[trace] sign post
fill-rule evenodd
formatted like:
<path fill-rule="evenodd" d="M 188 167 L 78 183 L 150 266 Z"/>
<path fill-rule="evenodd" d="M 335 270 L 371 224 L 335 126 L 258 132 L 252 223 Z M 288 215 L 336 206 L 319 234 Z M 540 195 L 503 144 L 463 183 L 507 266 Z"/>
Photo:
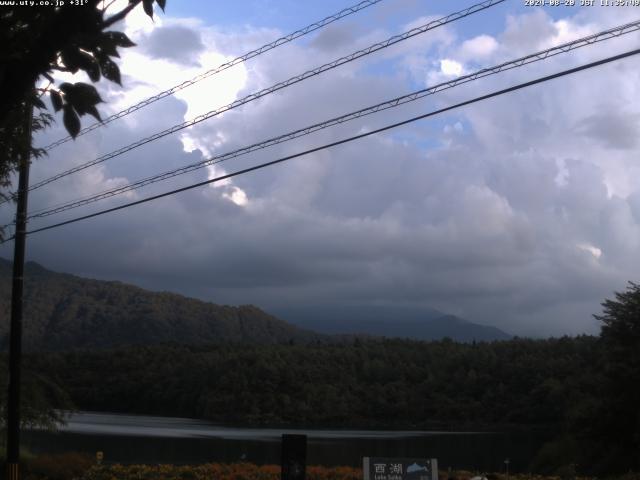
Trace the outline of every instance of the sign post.
<path fill-rule="evenodd" d="M 363 468 L 364 480 L 438 480 L 438 468 L 437 459 L 392 458 L 372 457 L 363 457 Z"/>
<path fill-rule="evenodd" d="M 281 480 L 305 480 L 306 476 L 306 464 L 307 442 L 307 436 L 298 434 L 282 434 L 282 441 Z"/>

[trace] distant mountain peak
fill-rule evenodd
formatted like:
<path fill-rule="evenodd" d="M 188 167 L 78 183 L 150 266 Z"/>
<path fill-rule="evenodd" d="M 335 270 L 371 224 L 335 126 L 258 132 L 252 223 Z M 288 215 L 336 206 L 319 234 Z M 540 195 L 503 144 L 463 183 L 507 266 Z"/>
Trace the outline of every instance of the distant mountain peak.
<path fill-rule="evenodd" d="M 361 334 L 371 336 L 382 336 L 392 338 L 407 338 L 417 340 L 439 340 L 447 337 L 460 342 L 506 340 L 513 337 L 496 327 L 481 325 L 428 307 L 398 306 L 351 306 L 346 307 L 342 306 L 322 306 L 311 308 L 302 307 L 274 309 L 276 315 L 293 324 L 325 334 Z"/>

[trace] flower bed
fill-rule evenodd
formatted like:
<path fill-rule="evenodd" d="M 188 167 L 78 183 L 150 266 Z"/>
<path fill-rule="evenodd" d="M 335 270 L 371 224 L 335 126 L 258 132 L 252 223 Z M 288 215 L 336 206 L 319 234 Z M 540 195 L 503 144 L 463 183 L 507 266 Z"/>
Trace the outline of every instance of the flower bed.
<path fill-rule="evenodd" d="M 152 466 L 148 465 L 121 465 L 99 466 L 93 467 L 82 476 L 81 480 L 218 480 L 280 480 L 280 467 L 275 465 L 260 466 L 247 463 L 239 463 L 235 464 L 208 464 L 196 466 L 185 466 L 163 465 Z M 331 468 L 319 466 L 308 466 L 307 471 L 307 480 L 362 480 L 362 469 L 348 467 L 337 467 Z"/>

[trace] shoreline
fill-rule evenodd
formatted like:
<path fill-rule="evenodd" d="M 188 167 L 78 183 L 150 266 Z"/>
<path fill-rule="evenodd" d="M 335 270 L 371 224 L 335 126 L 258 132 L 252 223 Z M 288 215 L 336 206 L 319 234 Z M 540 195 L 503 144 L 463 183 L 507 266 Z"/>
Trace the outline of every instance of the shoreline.
<path fill-rule="evenodd" d="M 143 413 L 96 411 L 76 410 L 78 411 L 63 411 L 65 417 L 100 416 L 117 417 L 135 419 L 151 419 L 163 422 L 186 424 L 223 429 L 272 430 L 284 430 L 341 431 L 386 432 L 398 432 L 434 434 L 502 434 L 526 432 L 545 433 L 557 433 L 559 428 L 557 425 L 498 424 L 466 423 L 455 424 L 447 422 L 431 422 L 407 424 L 390 424 L 385 422 L 369 423 L 360 423 L 356 422 L 346 425 L 342 423 L 282 423 L 260 422 L 247 422 L 237 421 L 231 422 L 202 418 L 182 417 Z M 60 431 L 67 431 L 63 426 Z"/>

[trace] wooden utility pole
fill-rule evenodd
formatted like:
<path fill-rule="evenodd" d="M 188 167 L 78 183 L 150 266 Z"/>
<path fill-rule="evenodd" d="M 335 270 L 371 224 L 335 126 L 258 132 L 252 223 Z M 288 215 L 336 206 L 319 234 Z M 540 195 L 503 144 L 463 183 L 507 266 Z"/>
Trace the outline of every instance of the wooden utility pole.
<path fill-rule="evenodd" d="M 19 171 L 14 248 L 11 311 L 9 357 L 9 375 L 7 413 L 6 423 L 7 427 L 7 480 L 19 480 L 20 476 L 20 401 L 21 367 L 22 328 L 23 306 L 23 282 L 26 240 L 26 225 L 31 143 L 32 119 L 33 111 L 31 106 L 28 102 L 25 106 L 25 122 L 23 130 L 25 138 L 25 147 L 20 158 Z"/>

